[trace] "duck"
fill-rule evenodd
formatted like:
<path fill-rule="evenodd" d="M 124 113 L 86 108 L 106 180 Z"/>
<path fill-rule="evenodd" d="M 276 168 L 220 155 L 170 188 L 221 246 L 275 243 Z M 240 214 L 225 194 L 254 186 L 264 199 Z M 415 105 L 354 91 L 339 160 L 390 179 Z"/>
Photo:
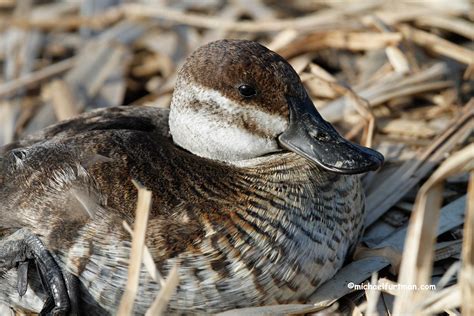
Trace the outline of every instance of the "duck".
<path fill-rule="evenodd" d="M 166 277 L 173 265 L 178 266 L 179 284 L 168 305 L 168 313 L 185 314 L 205 314 L 252 306 L 304 302 L 323 283 L 339 270 L 361 236 L 364 222 L 364 195 L 360 174 L 379 169 L 384 159 L 380 153 L 344 139 L 333 126 L 321 117 L 295 71 L 283 57 L 254 41 L 225 39 L 208 43 L 191 54 L 179 71 L 170 107 L 121 106 L 95 110 L 57 124 L 0 148 L 0 274 L 0 302 L 30 311 L 65 315 L 72 312 L 102 315 L 116 313 L 125 288 L 132 236 L 123 228 L 122 222 L 134 223 L 137 191 L 131 180 L 139 182 L 153 193 L 146 234 L 146 244 L 159 272 Z M 133 309 L 134 314 L 144 314 L 159 292 L 161 285 L 142 268 L 138 290 Z"/>

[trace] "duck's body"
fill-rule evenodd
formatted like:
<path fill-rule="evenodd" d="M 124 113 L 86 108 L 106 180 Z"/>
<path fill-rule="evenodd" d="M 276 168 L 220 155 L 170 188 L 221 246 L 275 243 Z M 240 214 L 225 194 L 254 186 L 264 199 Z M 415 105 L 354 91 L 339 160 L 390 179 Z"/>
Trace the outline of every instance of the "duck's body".
<path fill-rule="evenodd" d="M 148 223 L 146 243 L 159 270 L 165 275 L 172 264 L 179 263 L 179 286 L 169 305 L 170 312 L 215 312 L 238 307 L 304 301 L 320 284 L 334 275 L 357 240 L 362 230 L 364 202 L 359 176 L 330 172 L 296 153 L 279 151 L 277 142 L 261 133 L 279 134 L 288 128 L 288 123 L 278 117 L 286 111 L 273 110 L 265 112 L 266 118 L 273 121 L 270 126 L 263 122 L 264 132 L 250 128 L 255 134 L 243 135 L 241 130 L 227 129 L 227 124 L 217 124 L 216 134 L 237 135 L 251 141 L 250 147 L 240 143 L 227 148 L 224 142 L 212 133 L 208 135 L 211 145 L 192 147 L 204 141 L 205 134 L 193 133 L 200 126 L 181 125 L 196 112 L 194 107 L 182 112 L 176 103 L 170 117 L 172 139 L 169 134 L 167 110 L 155 108 L 125 107 L 95 111 L 57 125 L 4 149 L 0 159 L 0 226 L 5 238 L 16 230 L 26 228 L 41 239 L 63 270 L 67 270 L 79 278 L 83 300 L 113 313 L 118 307 L 126 281 L 131 236 L 122 227 L 122 221 L 133 223 L 137 192 L 131 181 L 136 180 L 153 191 L 153 203 Z M 160 289 L 143 268 L 134 310 L 141 315 L 150 306 Z M 22 306 L 14 287 L 0 293 L 0 300 L 16 306 Z M 0 272 L 0 287 L 13 286 L 11 272 Z M 188 102 L 189 95 L 175 93 L 174 102 Z M 200 102 L 207 98 L 200 91 L 193 98 Z M 232 162 L 229 157 L 243 155 Z M 296 149 L 306 155 L 307 149 Z M 211 146 L 216 141 L 221 142 L 219 146 Z M 214 109 L 211 116 L 221 113 Z M 207 84 L 197 86 L 202 90 Z M 189 130 L 189 140 L 184 136 Z"/>

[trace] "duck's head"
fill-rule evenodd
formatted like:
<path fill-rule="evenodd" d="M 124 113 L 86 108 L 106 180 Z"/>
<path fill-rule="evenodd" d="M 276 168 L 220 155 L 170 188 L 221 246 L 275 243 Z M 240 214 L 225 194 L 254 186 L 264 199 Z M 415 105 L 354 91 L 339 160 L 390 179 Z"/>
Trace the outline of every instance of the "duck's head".
<path fill-rule="evenodd" d="M 256 42 L 240 40 L 220 40 L 206 45 L 195 51 L 186 61 L 179 73 L 171 105 L 169 125 L 171 134 L 175 143 L 185 149 L 199 156 L 221 161 L 234 162 L 249 159 L 284 150 L 295 152 L 329 171 L 346 174 L 360 173 L 376 169 L 383 163 L 383 156 L 376 151 L 347 141 L 327 122 L 318 113 L 295 71 L 284 58 Z"/>

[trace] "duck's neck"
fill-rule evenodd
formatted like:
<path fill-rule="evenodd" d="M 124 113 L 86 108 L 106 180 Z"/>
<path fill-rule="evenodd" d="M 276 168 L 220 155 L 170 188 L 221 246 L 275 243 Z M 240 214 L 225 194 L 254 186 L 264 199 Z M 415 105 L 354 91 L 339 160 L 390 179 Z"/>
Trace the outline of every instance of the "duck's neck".
<path fill-rule="evenodd" d="M 242 172 L 251 176 L 260 177 L 268 179 L 277 180 L 283 183 L 289 183 L 311 181 L 317 181 L 318 183 L 335 180 L 339 175 L 325 171 L 320 168 L 315 164 L 297 154 L 290 152 L 285 153 L 278 153 L 261 157 L 233 162 L 228 162 Z"/>
<path fill-rule="evenodd" d="M 362 219 L 362 201 L 358 177 L 341 175 L 322 170 L 304 158 L 293 153 L 282 153 L 233 163 L 240 176 L 233 185 L 238 186 L 238 203 L 231 203 L 230 211 L 222 215 L 230 217 L 227 223 L 219 223 L 206 222 L 206 227 L 213 227 L 213 231 L 207 231 L 206 235 L 214 239 L 219 251 L 225 253 L 235 249 L 241 254 L 241 260 L 236 263 L 261 262 L 262 257 L 266 257 L 269 263 L 262 268 L 262 275 L 271 275 L 276 284 L 293 284 L 298 291 L 294 292 L 279 288 L 277 290 L 262 277 L 259 286 L 268 288 L 270 292 L 277 291 L 282 299 L 290 301 L 306 291 L 310 292 L 339 268 L 347 252 L 348 244 L 353 243 L 359 233 Z M 294 271 L 295 267 L 305 273 L 293 274 L 288 272 Z M 233 247 L 220 247 L 220 245 L 230 245 Z"/>

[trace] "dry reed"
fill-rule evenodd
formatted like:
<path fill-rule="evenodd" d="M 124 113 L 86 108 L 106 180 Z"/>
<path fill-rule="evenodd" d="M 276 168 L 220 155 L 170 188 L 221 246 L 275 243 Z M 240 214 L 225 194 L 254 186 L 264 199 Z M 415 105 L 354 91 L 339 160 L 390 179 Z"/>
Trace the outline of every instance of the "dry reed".
<path fill-rule="evenodd" d="M 472 3 L 466 0 L 412 1 L 253 1 L 251 7 L 246 0 L 222 1 L 160 1 L 158 5 L 144 1 L 104 1 L 97 5 L 91 0 L 81 2 L 47 1 L 37 4 L 30 1 L 0 0 L 0 146 L 55 122 L 94 108 L 131 104 L 168 107 L 177 70 L 187 55 L 202 43 L 221 38 L 244 38 L 258 40 L 287 58 L 297 71 L 322 115 L 350 139 L 376 148 L 386 155 L 386 164 L 382 170 L 364 177 L 367 193 L 367 229 L 363 239 L 366 249 L 361 248 L 355 259 L 313 294 L 307 304 L 266 306 L 225 312 L 221 315 L 250 314 L 254 315 L 350 312 L 354 315 L 367 314 L 410 313 L 431 314 L 440 312 L 474 314 L 474 231 L 474 192 L 473 153 L 474 105 L 472 80 L 474 76 L 473 24 Z M 133 239 L 128 281 L 119 311 L 119 315 L 131 315 L 142 265 L 162 288 L 146 315 L 155 315 L 163 312 L 179 281 L 178 267 L 174 266 L 165 281 L 161 276 L 146 245 L 145 234 L 151 193 L 139 187 L 139 205 L 133 231 L 125 224 Z M 438 288 L 423 291 L 399 290 L 400 286 L 435 284 Z M 348 283 L 372 285 L 377 288 L 355 291 L 347 287 Z"/>

